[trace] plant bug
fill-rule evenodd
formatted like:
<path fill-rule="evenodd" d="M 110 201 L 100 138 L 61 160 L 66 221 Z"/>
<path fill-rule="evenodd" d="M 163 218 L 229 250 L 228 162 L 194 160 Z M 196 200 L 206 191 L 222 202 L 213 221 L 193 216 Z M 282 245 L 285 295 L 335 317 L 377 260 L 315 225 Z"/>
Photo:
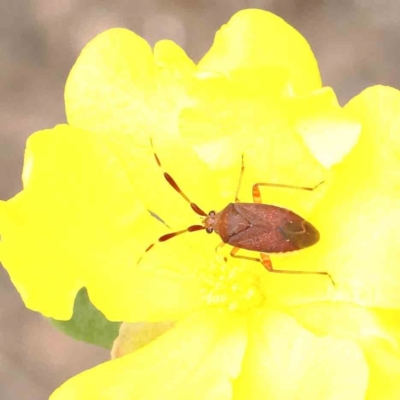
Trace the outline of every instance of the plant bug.
<path fill-rule="evenodd" d="M 295 213 L 285 208 L 266 204 L 262 204 L 260 189 L 261 186 L 277 187 L 313 191 L 324 182 L 320 183 L 314 187 L 306 187 L 272 183 L 255 183 L 252 188 L 253 203 L 241 203 L 238 197 L 245 168 L 242 154 L 242 164 L 234 203 L 229 204 L 219 212 L 212 211 L 207 214 L 187 197 L 175 181 L 167 172 L 163 172 L 165 179 L 190 205 L 194 212 L 203 217 L 202 225 L 193 225 L 183 230 L 169 233 L 162 236 L 144 251 L 148 252 L 157 242 L 164 242 L 184 233 L 205 230 L 210 234 L 215 231 L 220 237 L 222 242 L 217 248 L 227 244 L 233 247 L 230 253 L 231 257 L 259 262 L 271 273 L 321 275 L 325 275 L 335 284 L 329 273 L 324 271 L 277 270 L 273 268 L 269 255 L 271 253 L 285 253 L 300 250 L 311 246 L 318 242 L 320 237 L 318 230 L 307 221 Z M 236 254 L 242 249 L 260 253 L 260 257 L 250 257 Z M 155 152 L 152 140 L 150 140 L 158 167 L 163 168 L 159 158 Z"/>

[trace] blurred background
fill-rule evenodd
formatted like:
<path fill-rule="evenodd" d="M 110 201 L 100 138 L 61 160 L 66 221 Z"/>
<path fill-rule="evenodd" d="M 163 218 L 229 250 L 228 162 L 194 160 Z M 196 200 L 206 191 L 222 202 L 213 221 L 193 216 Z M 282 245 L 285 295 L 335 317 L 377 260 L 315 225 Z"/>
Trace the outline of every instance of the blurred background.
<path fill-rule="evenodd" d="M 161 39 L 172 39 L 185 49 L 194 60 L 199 60 L 212 43 L 215 31 L 237 11 L 244 8 L 260 8 L 274 12 L 288 21 L 307 38 L 319 62 L 324 84 L 334 88 L 342 104 L 366 87 L 377 83 L 400 87 L 399 63 L 400 59 L 400 2 L 394 0 L 130 0 L 0 0 L 0 199 L 8 199 L 21 190 L 21 172 L 25 139 L 33 132 L 65 121 L 63 98 L 64 84 L 70 69 L 83 46 L 97 34 L 111 27 L 126 27 L 140 34 L 152 44 Z M 66 379 L 109 358 L 108 351 L 71 339 L 58 331 L 39 315 L 25 309 L 6 272 L 0 266 L 0 399 L 5 400 L 43 400 Z"/>

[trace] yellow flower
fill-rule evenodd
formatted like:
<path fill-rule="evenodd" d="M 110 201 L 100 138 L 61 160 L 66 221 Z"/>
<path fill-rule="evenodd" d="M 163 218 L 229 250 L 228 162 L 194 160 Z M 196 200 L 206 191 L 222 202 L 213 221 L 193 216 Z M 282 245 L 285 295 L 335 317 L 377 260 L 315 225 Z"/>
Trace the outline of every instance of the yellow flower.
<path fill-rule="evenodd" d="M 145 41 L 127 30 L 115 29 L 98 36 L 84 49 L 68 79 L 65 95 L 68 124 L 36 133 L 28 140 L 23 174 L 24 190 L 11 200 L 0 204 L 0 258 L 28 307 L 59 319 L 69 319 L 76 292 L 85 285 L 92 301 L 111 321 L 152 322 L 172 321 L 166 333 L 158 328 L 140 345 L 130 346 L 125 331 L 114 354 L 123 355 L 69 380 L 51 396 L 51 400 L 130 399 L 398 399 L 400 394 L 399 320 L 400 299 L 399 252 L 395 237 L 399 213 L 399 139 L 397 134 L 400 94 L 392 88 L 376 87 L 363 92 L 342 110 L 331 88 L 322 88 L 316 61 L 304 38 L 279 18 L 262 10 L 243 10 L 217 33 L 213 46 L 197 66 L 176 45 L 168 41 L 157 42 L 153 53 Z M 325 276 L 272 274 L 259 263 L 229 257 L 229 245 L 216 252 L 220 237 L 199 232 L 188 233 L 146 249 L 162 235 L 201 222 L 185 201 L 166 181 L 153 156 L 150 137 L 162 165 L 192 201 L 206 211 L 222 209 L 235 198 L 243 154 L 245 168 L 239 199 L 251 203 L 251 186 L 258 181 L 312 187 L 324 181 L 315 191 L 262 188 L 263 202 L 289 208 L 317 226 L 322 238 L 316 245 L 300 251 L 271 257 L 275 269 L 330 272 L 336 286 Z"/>

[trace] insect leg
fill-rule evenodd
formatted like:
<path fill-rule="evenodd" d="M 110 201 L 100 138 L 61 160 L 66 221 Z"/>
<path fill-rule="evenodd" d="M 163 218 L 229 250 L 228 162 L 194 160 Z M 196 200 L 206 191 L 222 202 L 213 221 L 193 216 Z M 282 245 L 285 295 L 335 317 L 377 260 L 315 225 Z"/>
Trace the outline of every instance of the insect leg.
<path fill-rule="evenodd" d="M 328 272 L 320 271 L 309 271 L 287 270 L 277 270 L 272 267 L 272 263 L 269 255 L 264 253 L 260 253 L 260 258 L 252 257 L 237 255 L 238 251 L 242 249 L 234 247 L 230 253 L 231 256 L 235 258 L 243 259 L 258 262 L 260 262 L 269 272 L 274 273 L 298 274 L 315 275 L 324 275 L 328 277 L 331 281 L 334 286 L 336 286 L 331 276 Z"/>
<path fill-rule="evenodd" d="M 235 195 L 235 201 L 236 203 L 240 203 L 240 201 L 238 197 L 241 185 L 244 172 L 244 158 L 243 153 L 241 158 L 242 164 L 239 179 L 238 186 Z"/>
<path fill-rule="evenodd" d="M 325 182 L 323 181 L 322 181 L 313 187 L 307 187 L 290 185 L 274 183 L 258 183 L 254 184 L 252 190 L 254 204 L 255 203 L 259 204 L 262 203 L 260 190 L 259 187 L 261 186 L 276 187 L 294 189 L 312 191 L 316 189 Z"/>
<path fill-rule="evenodd" d="M 206 229 L 205 228 L 205 227 L 201 225 L 195 225 L 191 226 L 186 229 L 180 231 L 174 232 L 169 233 L 162 236 L 155 242 L 148 246 L 144 253 L 139 259 L 137 263 L 137 265 L 139 264 L 145 253 L 146 253 L 152 249 L 157 243 L 164 242 L 174 237 L 178 236 L 187 232 L 193 232 Z"/>
<path fill-rule="evenodd" d="M 298 274 L 315 275 L 324 275 L 328 277 L 331 281 L 334 286 L 336 286 L 331 276 L 328 272 L 322 271 L 311 271 L 289 270 L 277 270 L 272 267 L 272 263 L 270 259 L 269 255 L 268 255 L 264 253 L 260 253 L 260 258 L 259 260 L 269 272 L 274 273 Z"/>
<path fill-rule="evenodd" d="M 234 247 L 231 251 L 230 254 L 232 257 L 241 259 L 253 261 L 260 262 L 262 261 L 260 259 L 255 257 L 251 257 L 239 255 L 237 255 L 238 251 L 239 251 L 242 249 L 238 247 Z"/>
<path fill-rule="evenodd" d="M 221 248 L 226 244 L 225 242 L 221 242 L 217 247 L 216 245 L 215 251 L 218 253 Z"/>

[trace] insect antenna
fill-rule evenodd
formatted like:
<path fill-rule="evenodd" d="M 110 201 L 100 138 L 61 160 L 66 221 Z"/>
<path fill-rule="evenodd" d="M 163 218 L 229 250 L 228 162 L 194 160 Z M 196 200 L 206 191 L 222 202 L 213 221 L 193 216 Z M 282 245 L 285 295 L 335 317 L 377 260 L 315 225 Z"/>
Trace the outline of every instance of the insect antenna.
<path fill-rule="evenodd" d="M 193 211 L 197 213 L 199 215 L 207 218 L 207 214 L 198 206 L 194 203 L 185 195 L 176 182 L 167 172 L 165 172 L 159 158 L 155 152 L 152 139 L 150 137 L 150 142 L 152 147 L 155 159 L 158 165 L 162 170 L 165 178 L 168 183 L 189 203 Z"/>
<path fill-rule="evenodd" d="M 139 259 L 137 263 L 137 265 L 139 264 L 145 253 L 146 253 L 152 249 L 157 243 L 164 242 L 187 232 L 193 232 L 206 229 L 204 226 L 200 225 L 193 225 L 183 230 L 169 233 L 162 236 L 155 242 L 148 246 L 144 253 Z"/>
<path fill-rule="evenodd" d="M 164 171 L 163 167 L 159 158 L 155 151 L 153 143 L 152 138 L 150 138 L 150 142 L 156 162 L 163 172 L 164 177 L 171 187 L 182 196 L 190 205 L 193 211 L 199 215 L 203 217 L 209 216 L 198 206 L 194 203 L 185 195 L 176 182 L 168 173 Z M 169 233 L 159 237 L 157 241 L 148 246 L 143 255 L 138 259 L 137 265 L 139 264 L 144 255 L 154 247 L 157 243 L 164 242 L 187 232 L 193 232 L 206 229 L 204 225 L 193 225 L 183 230 L 178 231 Z"/>

